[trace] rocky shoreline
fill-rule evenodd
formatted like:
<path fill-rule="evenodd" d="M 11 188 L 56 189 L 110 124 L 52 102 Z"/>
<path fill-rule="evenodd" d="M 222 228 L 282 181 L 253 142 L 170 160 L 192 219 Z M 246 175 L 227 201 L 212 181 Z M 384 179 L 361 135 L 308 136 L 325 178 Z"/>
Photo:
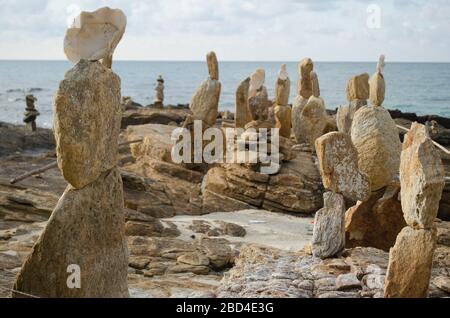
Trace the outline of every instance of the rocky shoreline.
<path fill-rule="evenodd" d="M 187 108 L 178 106 L 161 109 L 141 108 L 124 111 L 120 141 L 130 141 L 146 135 L 145 143 L 120 146 L 119 170 L 123 180 L 126 222 L 125 227 L 130 255 L 128 271 L 130 297 L 382 297 L 388 259 L 388 251 L 369 247 L 353 247 L 350 240 L 346 249 L 337 258 L 321 260 L 312 256 L 308 246 L 312 238 L 313 214 L 323 205 L 322 196 L 324 191 L 315 155 L 307 147 L 295 146 L 293 160 L 285 163 L 278 174 L 265 177 L 234 165 L 212 166 L 206 171 L 195 171 L 172 163 L 170 159 L 170 134 L 173 128 L 182 124 L 191 111 Z M 0 148 L 0 287 L 12 288 L 17 274 L 40 234 L 67 184 L 58 169 L 51 169 L 13 185 L 8 181 L 13 177 L 56 160 L 53 131 L 39 128 L 35 133 L 28 132 L 23 126 L 0 123 L 0 135 L 5 136 Z M 438 246 L 435 253 L 429 297 L 448 297 L 450 273 L 450 184 L 447 180 L 440 206 L 439 219 L 435 223 L 438 229 Z M 449 129 L 439 124 L 436 138 L 447 147 Z M 397 113 L 396 123 L 409 128 L 413 116 Z M 220 113 L 216 124 L 224 126 L 232 114 Z M 450 177 L 450 157 L 442 155 L 446 176 Z M 0 289 L 0 297 L 11 297 L 7 289 Z"/>

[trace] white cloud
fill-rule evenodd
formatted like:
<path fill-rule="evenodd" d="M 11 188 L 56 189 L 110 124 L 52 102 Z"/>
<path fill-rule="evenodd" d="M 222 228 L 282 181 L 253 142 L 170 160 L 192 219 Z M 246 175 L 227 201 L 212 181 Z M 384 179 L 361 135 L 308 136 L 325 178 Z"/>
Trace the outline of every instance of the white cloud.
<path fill-rule="evenodd" d="M 366 25 L 368 2 L 360 0 L 345 1 L 339 0 L 316 1 L 312 0 L 155 0 L 145 1 L 131 0 L 21 0 L 0 0 L 0 59 L 63 59 L 62 43 L 71 5 L 77 5 L 84 10 L 93 10 L 102 6 L 117 7 L 123 9 L 128 18 L 127 32 L 116 52 L 116 59 L 165 60 L 201 60 L 207 50 L 215 50 L 221 60 L 295 60 L 308 55 L 317 60 L 375 60 L 380 53 L 385 53 L 390 60 L 449 60 L 450 40 L 448 36 L 450 32 L 450 3 L 442 0 L 434 1 L 379 0 L 371 2 L 380 5 L 382 11 L 381 29 L 368 29 Z"/>

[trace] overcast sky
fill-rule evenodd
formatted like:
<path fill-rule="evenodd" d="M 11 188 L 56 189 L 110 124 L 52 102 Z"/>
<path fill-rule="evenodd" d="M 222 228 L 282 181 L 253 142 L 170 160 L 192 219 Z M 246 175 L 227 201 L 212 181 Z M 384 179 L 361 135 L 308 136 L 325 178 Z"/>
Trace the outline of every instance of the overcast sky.
<path fill-rule="evenodd" d="M 0 59 L 64 59 L 62 44 L 68 21 L 78 9 L 90 11 L 103 6 L 122 9 L 128 17 L 127 31 L 116 51 L 115 59 L 126 60 L 203 60 L 206 52 L 213 49 L 221 60 L 262 61 L 296 61 L 307 55 L 317 61 L 376 61 L 380 53 L 384 53 L 389 61 L 450 61 L 450 1 L 444 0 L 376 0 L 372 1 L 350 0 L 160 0 L 0 0 Z"/>

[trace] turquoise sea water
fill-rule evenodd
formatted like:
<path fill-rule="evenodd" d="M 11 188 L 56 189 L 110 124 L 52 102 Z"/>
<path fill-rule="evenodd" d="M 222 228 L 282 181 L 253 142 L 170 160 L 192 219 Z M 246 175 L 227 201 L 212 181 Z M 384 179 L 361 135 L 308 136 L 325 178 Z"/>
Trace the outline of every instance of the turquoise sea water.
<path fill-rule="evenodd" d="M 384 107 L 421 114 L 432 114 L 450 117 L 450 63 L 388 63 L 385 69 L 387 92 Z M 0 61 L 0 121 L 21 123 L 25 106 L 25 94 L 31 91 L 38 99 L 36 105 L 41 114 L 38 120 L 38 126 L 51 127 L 52 117 L 52 99 L 60 81 L 71 65 L 64 61 Z M 166 104 L 188 103 L 197 86 L 208 76 L 205 62 L 140 62 L 118 61 L 113 64 L 114 71 L 119 74 L 122 80 L 122 95 L 132 97 L 136 102 L 146 105 L 152 102 L 155 79 L 160 73 L 165 78 L 165 86 Z M 352 76 L 364 72 L 373 73 L 377 63 L 325 62 L 317 62 L 314 67 L 320 79 L 321 95 L 330 110 L 346 103 L 345 90 L 348 79 Z M 220 109 L 234 109 L 234 95 L 238 83 L 260 66 L 266 70 L 266 84 L 272 97 L 276 75 L 282 62 L 220 62 L 220 80 L 222 84 L 222 92 L 220 102 Z M 292 82 L 291 93 L 292 98 L 296 95 L 297 69 L 297 62 L 287 62 L 287 68 Z"/>

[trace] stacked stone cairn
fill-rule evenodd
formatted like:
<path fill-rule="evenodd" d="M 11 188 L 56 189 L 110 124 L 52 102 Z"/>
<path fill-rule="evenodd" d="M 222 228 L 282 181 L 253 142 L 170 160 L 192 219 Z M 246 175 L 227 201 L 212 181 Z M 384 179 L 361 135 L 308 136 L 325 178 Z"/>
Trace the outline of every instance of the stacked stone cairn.
<path fill-rule="evenodd" d="M 440 201 L 445 183 L 443 165 L 438 151 L 434 146 L 425 125 L 414 123 L 405 137 L 401 156 L 400 171 L 401 193 L 401 202 L 407 226 L 400 232 L 394 246 L 390 251 L 389 262 L 385 284 L 384 297 L 389 298 L 422 298 L 427 297 L 431 272 L 434 251 L 437 239 L 437 235 L 434 221 L 437 216 Z"/>
<path fill-rule="evenodd" d="M 344 106 L 339 106 L 337 113 L 336 118 L 338 130 L 345 133 L 350 134 L 351 127 L 354 115 L 361 107 L 367 105 L 367 100 L 369 97 L 369 75 L 366 73 L 364 73 L 359 75 L 352 77 L 349 81 L 347 85 L 346 93 L 349 104 Z"/>
<path fill-rule="evenodd" d="M 26 107 L 23 120 L 26 124 L 29 129 L 34 132 L 37 128 L 36 123 L 36 119 L 40 114 L 35 107 L 35 103 L 37 99 L 31 94 L 30 94 L 26 96 Z"/>
<path fill-rule="evenodd" d="M 388 251 L 392 247 L 399 232 L 405 225 L 398 196 L 400 189 L 397 179 L 400 164 L 401 144 L 398 130 L 394 121 L 387 110 L 378 102 L 384 99 L 385 86 L 378 83 L 384 80 L 381 72 L 384 66 L 384 57 L 382 56 L 376 72 L 372 79 L 377 78 L 379 80 L 370 82 L 370 96 L 377 96 L 376 104 L 371 97 L 372 106 L 362 106 L 355 113 L 352 121 L 350 133 L 352 141 L 358 153 L 358 168 L 369 177 L 371 192 L 370 198 L 358 202 L 346 212 L 346 227 L 347 247 L 368 246 L 379 248 Z M 367 96 L 367 90 L 365 86 L 366 75 L 362 75 L 355 79 L 353 84 L 349 84 L 348 94 L 355 96 L 354 101 Z M 350 87 L 359 87 L 356 91 Z M 355 93 L 364 90 L 364 94 Z"/>
<path fill-rule="evenodd" d="M 274 115 L 276 123 L 275 127 L 280 129 L 279 133 L 281 137 L 287 138 L 291 138 L 291 125 L 292 119 L 291 108 L 288 104 L 289 100 L 291 82 L 288 76 L 286 69 L 286 64 L 282 64 L 276 80 L 275 89 Z"/>
<path fill-rule="evenodd" d="M 163 108 L 164 104 L 164 80 L 160 74 L 157 79 L 157 82 L 155 86 L 154 99 L 153 101 L 154 107 L 161 108 Z"/>
<path fill-rule="evenodd" d="M 124 227 L 123 194 L 121 175 L 117 167 L 118 142 L 121 118 L 121 87 L 120 78 L 111 70 L 97 60 L 86 60 L 82 56 L 75 66 L 65 74 L 65 79 L 61 82 L 54 99 L 54 132 L 57 145 L 57 162 L 63 176 L 69 184 L 54 210 L 42 234 L 21 269 L 14 287 L 17 291 L 40 297 L 75 298 L 88 297 L 128 297 L 127 277 L 128 261 L 128 253 Z M 92 29 L 90 35 L 96 38 L 104 29 L 115 30 L 106 21 L 103 27 Z M 112 56 L 106 45 L 105 49 L 96 58 L 101 59 Z M 102 9 L 102 18 L 110 11 Z M 114 10 L 111 14 L 123 14 L 120 10 Z M 80 13 L 91 17 L 97 13 Z M 77 44 L 83 47 L 83 41 Z M 87 38 L 87 46 L 91 39 Z"/>

